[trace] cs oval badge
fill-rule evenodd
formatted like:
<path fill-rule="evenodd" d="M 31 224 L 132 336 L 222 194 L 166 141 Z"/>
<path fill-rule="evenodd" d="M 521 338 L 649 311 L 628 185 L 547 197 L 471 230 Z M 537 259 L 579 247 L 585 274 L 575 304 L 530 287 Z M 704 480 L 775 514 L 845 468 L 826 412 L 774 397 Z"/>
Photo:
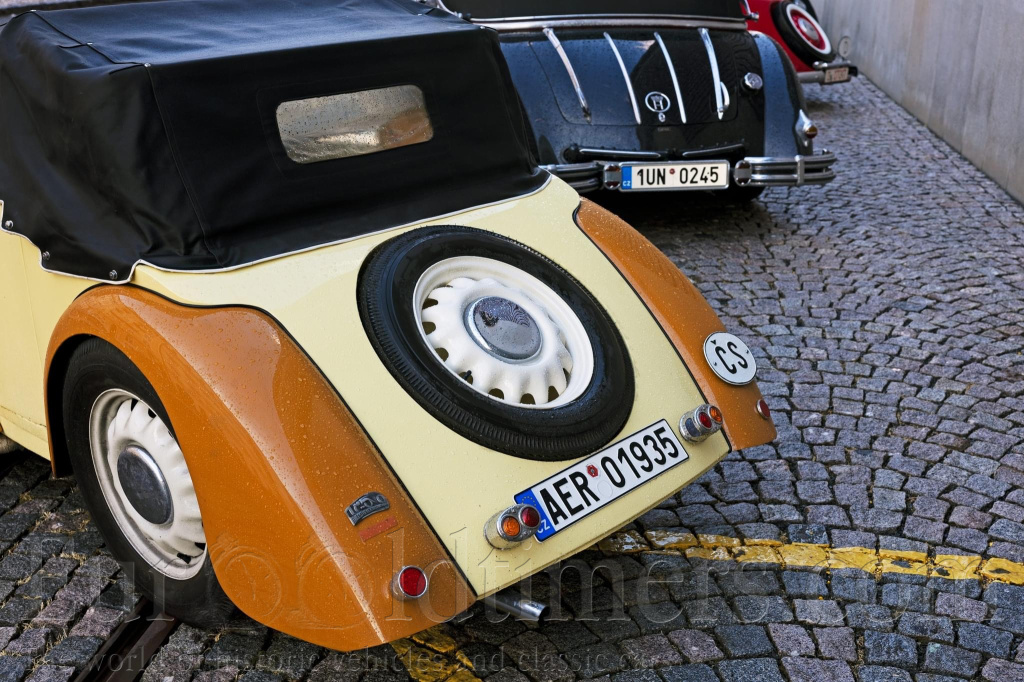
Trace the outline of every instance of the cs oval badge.
<path fill-rule="evenodd" d="M 756 365 L 753 355 L 744 342 L 734 335 L 722 331 L 709 335 L 704 344 L 704 354 L 707 362 L 716 375 L 727 383 L 734 385 L 743 385 L 752 381 L 756 373 Z"/>

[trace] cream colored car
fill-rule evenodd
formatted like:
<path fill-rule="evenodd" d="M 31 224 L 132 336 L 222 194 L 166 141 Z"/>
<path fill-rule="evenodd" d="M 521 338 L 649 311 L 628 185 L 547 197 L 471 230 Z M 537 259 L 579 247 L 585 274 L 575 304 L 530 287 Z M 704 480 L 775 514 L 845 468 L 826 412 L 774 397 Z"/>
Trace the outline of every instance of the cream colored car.
<path fill-rule="evenodd" d="M 529 152 L 495 36 L 413 2 L 345 3 L 311 0 L 301 13 L 283 0 L 208 0 L 195 12 L 178 12 L 173 1 L 23 14 L 0 31 L 0 193 L 3 231 L 0 235 L 0 425 L 3 437 L 51 460 L 56 475 L 74 474 L 113 555 L 135 567 L 136 581 L 172 613 L 202 625 L 219 621 L 236 607 L 269 626 L 335 649 L 354 649 L 404 637 L 451 616 L 600 539 L 684 487 L 732 450 L 768 443 L 776 434 L 754 378 L 755 358 L 672 263 L 628 225 L 537 168 Z M 455 68 L 459 80 L 435 76 Z"/>

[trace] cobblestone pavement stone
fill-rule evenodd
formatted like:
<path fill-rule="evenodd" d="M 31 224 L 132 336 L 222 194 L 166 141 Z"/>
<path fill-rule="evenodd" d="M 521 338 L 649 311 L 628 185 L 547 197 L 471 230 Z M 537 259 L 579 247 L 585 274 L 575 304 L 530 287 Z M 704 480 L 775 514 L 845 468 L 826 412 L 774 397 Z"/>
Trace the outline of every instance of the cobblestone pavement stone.
<path fill-rule="evenodd" d="M 770 402 L 780 434 L 775 444 L 735 453 L 686 489 L 605 541 L 529 581 L 521 589 L 554 604 L 554 620 L 539 627 L 505 619 L 477 604 L 467 617 L 394 644 L 349 654 L 328 651 L 243 620 L 213 632 L 180 625 L 141 678 L 146 682 L 201 680 L 399 682 L 412 676 L 422 682 L 558 682 L 589 678 L 605 682 L 834 682 L 1024 680 L 1024 464 L 1024 208 L 863 78 L 846 86 L 808 89 L 809 109 L 840 156 L 839 179 L 827 188 L 770 189 L 759 203 L 730 208 L 694 195 L 601 198 L 655 242 L 693 279 L 733 332 L 740 334 L 759 357 L 759 384 Z M 47 480 L 45 463 L 29 459 L 0 480 L 0 680 L 68 680 L 137 603 L 129 580 L 108 556 L 69 479 Z"/>

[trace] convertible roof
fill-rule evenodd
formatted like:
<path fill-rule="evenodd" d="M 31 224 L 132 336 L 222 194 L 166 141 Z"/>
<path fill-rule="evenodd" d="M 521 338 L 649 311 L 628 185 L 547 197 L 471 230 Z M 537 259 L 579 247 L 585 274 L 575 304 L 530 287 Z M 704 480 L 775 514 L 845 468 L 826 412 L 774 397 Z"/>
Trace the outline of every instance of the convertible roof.
<path fill-rule="evenodd" d="M 126 280 L 139 260 L 167 269 L 200 270 L 229 268 L 524 194 L 541 186 L 546 178 L 531 158 L 515 94 L 495 34 L 409 0 L 168 0 L 24 14 L 13 18 L 0 32 L 0 199 L 5 201 L 5 218 L 44 252 L 44 268 L 104 280 Z M 306 164 L 290 160 L 281 138 L 275 113 L 282 102 L 408 84 L 420 88 L 434 134 L 427 142 L 370 154 Z"/>
<path fill-rule="evenodd" d="M 626 15 L 653 14 L 743 19 L 739 0 L 499 0 L 441 0 L 446 7 L 454 12 L 468 13 L 473 20 L 478 20 L 569 15 Z"/>

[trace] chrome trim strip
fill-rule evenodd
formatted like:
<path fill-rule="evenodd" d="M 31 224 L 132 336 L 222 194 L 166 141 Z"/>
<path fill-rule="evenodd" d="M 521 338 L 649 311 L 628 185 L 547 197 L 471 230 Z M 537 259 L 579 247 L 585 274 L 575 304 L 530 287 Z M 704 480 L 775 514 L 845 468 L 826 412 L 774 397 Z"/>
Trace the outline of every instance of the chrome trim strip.
<path fill-rule="evenodd" d="M 663 40 L 658 32 L 654 32 L 654 36 L 662 52 L 669 69 L 677 100 L 680 112 L 682 124 L 687 124 L 686 114 L 683 99 L 674 64 Z"/>
<path fill-rule="evenodd" d="M 551 28 L 545 27 L 543 32 L 559 56 L 575 90 L 577 96 L 585 119 L 589 122 L 591 119 L 591 112 L 589 106 L 571 62 L 560 41 Z"/>
<path fill-rule="evenodd" d="M 746 31 L 746 22 L 741 19 L 710 19 L 696 16 L 653 14 L 596 14 L 592 15 L 559 15 L 536 17 L 485 18 L 470 18 L 471 23 L 488 27 L 501 32 L 540 30 L 546 27 L 561 28 L 621 28 L 625 27 L 638 28 L 680 28 L 689 29 L 705 27 L 717 30 Z"/>
<path fill-rule="evenodd" d="M 623 159 L 654 160 L 660 160 L 662 156 L 661 152 L 653 151 L 616 150 L 612 149 L 590 148 L 580 148 L 576 152 L 582 156 L 595 157 L 599 159 L 603 158 L 616 157 Z"/>
<path fill-rule="evenodd" d="M 628 92 L 637 124 L 641 124 L 641 119 L 635 95 L 631 81 L 621 56 L 611 36 L 606 31 L 603 34 L 610 46 L 620 67 L 621 72 L 625 81 Z"/>
<path fill-rule="evenodd" d="M 708 55 L 713 77 L 717 108 L 718 120 L 722 120 L 727 107 L 723 104 L 722 87 L 717 59 L 709 34 L 706 28 L 700 28 L 699 33 L 701 37 Z"/>

